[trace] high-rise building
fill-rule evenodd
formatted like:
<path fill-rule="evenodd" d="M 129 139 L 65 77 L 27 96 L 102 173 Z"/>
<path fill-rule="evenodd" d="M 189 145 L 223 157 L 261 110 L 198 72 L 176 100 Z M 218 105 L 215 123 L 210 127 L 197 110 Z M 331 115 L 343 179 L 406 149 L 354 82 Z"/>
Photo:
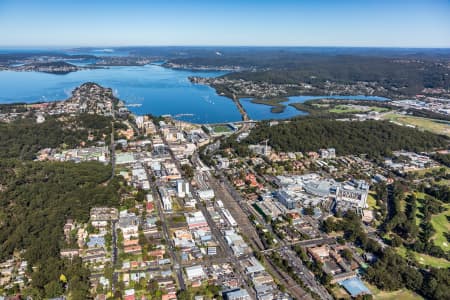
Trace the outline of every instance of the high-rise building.
<path fill-rule="evenodd" d="M 190 182 L 184 182 L 186 181 L 179 179 L 181 180 L 177 180 L 177 196 L 180 198 L 184 198 L 185 196 L 190 194 L 189 183 Z"/>

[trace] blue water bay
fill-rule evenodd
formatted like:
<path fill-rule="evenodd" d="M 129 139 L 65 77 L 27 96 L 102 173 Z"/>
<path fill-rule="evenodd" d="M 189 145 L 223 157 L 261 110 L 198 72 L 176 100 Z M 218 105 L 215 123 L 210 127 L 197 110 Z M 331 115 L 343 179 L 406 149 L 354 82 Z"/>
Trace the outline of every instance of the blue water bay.
<path fill-rule="evenodd" d="M 241 121 L 241 116 L 237 108 L 231 99 L 218 95 L 213 88 L 204 85 L 192 84 L 187 77 L 192 76 L 214 77 L 226 74 L 222 72 L 202 72 L 164 68 L 159 63 L 143 66 L 137 66 L 111 67 L 102 69 L 84 70 L 63 75 L 59 75 L 35 72 L 22 72 L 4 71 L 0 72 L 0 103 L 29 102 L 62 100 L 69 97 L 72 90 L 83 83 L 90 81 L 112 88 L 117 96 L 128 104 L 138 104 L 128 107 L 135 114 L 171 115 L 182 120 L 198 123 L 215 123 L 235 121 Z M 282 119 L 304 114 L 288 104 L 313 99 L 322 98 L 326 96 L 295 96 L 282 103 L 287 108 L 281 113 L 272 113 L 270 106 L 252 103 L 249 98 L 241 99 L 242 104 L 251 119 L 255 120 L 272 119 Z M 385 100 L 385 98 L 358 96 L 332 96 L 338 99 L 354 99 Z"/>

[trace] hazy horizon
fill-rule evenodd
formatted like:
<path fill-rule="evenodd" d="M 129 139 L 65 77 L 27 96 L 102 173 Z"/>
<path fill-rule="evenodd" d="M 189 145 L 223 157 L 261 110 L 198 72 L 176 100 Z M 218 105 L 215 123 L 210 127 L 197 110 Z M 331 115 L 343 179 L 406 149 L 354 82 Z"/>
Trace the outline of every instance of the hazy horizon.
<path fill-rule="evenodd" d="M 365 49 L 408 50 L 408 49 L 415 50 L 450 50 L 450 46 L 438 47 L 428 47 L 420 46 L 416 47 L 404 46 L 350 46 L 344 45 L 340 46 L 328 45 L 321 46 L 305 45 L 218 45 L 200 45 L 194 44 L 190 45 L 184 44 L 178 45 L 91 45 L 87 46 L 81 45 L 0 45 L 0 49 L 21 50 L 29 49 L 30 50 L 74 50 L 81 49 L 104 50 L 114 50 L 130 48 L 212 48 L 217 49 L 224 48 L 222 49 L 231 48 L 250 48 L 285 49 L 306 48 L 345 49 Z"/>

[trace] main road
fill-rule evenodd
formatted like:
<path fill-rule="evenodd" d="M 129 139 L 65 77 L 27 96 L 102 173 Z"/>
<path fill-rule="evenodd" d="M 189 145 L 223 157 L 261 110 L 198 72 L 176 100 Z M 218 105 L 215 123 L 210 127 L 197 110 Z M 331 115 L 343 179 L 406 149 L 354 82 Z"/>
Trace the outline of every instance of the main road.
<path fill-rule="evenodd" d="M 215 177 L 208 171 L 203 172 L 207 177 L 210 185 L 216 194 L 217 198 L 221 199 L 224 205 L 230 212 L 233 216 L 238 224 L 240 229 L 240 234 L 245 237 L 254 250 L 264 250 L 264 246 L 255 228 L 249 220 L 248 215 L 251 214 L 246 203 L 241 198 L 234 189 L 228 187 L 224 184 L 219 183 Z M 265 266 L 268 272 L 280 283 L 287 287 L 292 296 L 298 299 L 312 299 L 310 295 L 305 291 L 289 276 L 283 271 L 276 267 L 270 259 L 266 257 L 266 262 Z M 192 160 L 194 165 L 200 169 L 203 165 L 196 154 L 193 155 Z"/>
<path fill-rule="evenodd" d="M 236 275 L 241 283 L 243 284 L 245 288 L 251 295 L 254 300 L 256 297 L 255 291 L 250 287 L 250 283 L 247 278 L 243 276 L 245 270 L 243 269 L 241 264 L 225 241 L 225 238 L 221 231 L 217 228 L 216 224 L 212 219 L 209 213 L 204 205 L 200 203 L 200 209 L 203 215 L 204 215 L 213 235 L 220 245 L 227 258 L 228 262 L 232 263 L 234 268 L 237 272 Z"/>
<path fill-rule="evenodd" d="M 172 244 L 172 240 L 170 235 L 162 205 L 162 200 L 158 192 L 158 187 L 156 183 L 150 180 L 152 193 L 154 201 L 156 204 L 156 208 L 160 219 L 164 237 L 165 241 L 166 239 L 168 251 L 174 264 L 174 269 L 177 275 L 178 280 L 181 290 L 186 290 L 186 285 L 183 276 L 181 266 L 180 258 L 176 255 L 175 250 Z M 151 178 L 148 168 L 146 168 L 147 175 L 149 179 Z"/>

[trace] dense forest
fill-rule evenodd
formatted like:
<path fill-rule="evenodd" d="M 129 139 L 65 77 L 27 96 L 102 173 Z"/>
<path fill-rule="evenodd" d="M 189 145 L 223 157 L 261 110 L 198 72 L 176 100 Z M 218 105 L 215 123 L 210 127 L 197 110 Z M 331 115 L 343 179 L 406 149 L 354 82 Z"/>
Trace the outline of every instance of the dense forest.
<path fill-rule="evenodd" d="M 166 57 L 168 62 L 178 64 L 198 66 L 222 67 L 231 65 L 261 70 L 270 68 L 279 69 L 297 68 L 302 63 L 314 63 L 320 61 L 328 61 L 342 57 L 352 57 L 369 60 L 374 57 L 388 59 L 405 59 L 427 61 L 446 61 L 450 59 L 450 51 L 447 49 L 420 49 L 366 48 L 324 47 L 228 47 L 224 48 L 216 47 L 205 47 L 199 48 L 187 47 L 180 49 L 180 47 L 174 47 L 170 48 L 163 48 L 151 49 L 152 53 L 147 50 L 139 49 L 134 49 L 133 53 L 137 55 L 157 55 Z M 157 54 L 154 50 L 159 50 Z"/>
<path fill-rule="evenodd" d="M 84 114 L 74 117 L 66 117 L 58 119 L 50 117 L 45 122 L 38 124 L 31 118 L 21 119 L 11 123 L 0 123 L 0 158 L 18 158 L 27 160 L 35 158 L 36 153 L 40 150 L 48 147 L 52 148 L 61 147 L 73 148 L 79 146 L 81 142 L 88 142 L 88 134 L 94 135 L 94 140 L 109 139 L 111 131 L 111 118 L 95 115 Z"/>
<path fill-rule="evenodd" d="M 241 79 L 259 82 L 266 82 L 279 84 L 304 82 L 319 86 L 327 81 L 345 84 L 355 83 L 360 81 L 375 82 L 386 88 L 394 87 L 401 90 L 405 94 L 413 95 L 420 92 L 424 88 L 444 88 L 450 85 L 450 78 L 445 75 L 449 70 L 443 65 L 431 62 L 419 61 L 403 61 L 380 57 L 340 56 L 331 56 L 327 57 L 321 56 L 312 56 L 308 59 L 301 57 L 294 61 L 284 68 L 272 68 L 267 70 L 238 72 L 229 74 L 223 76 L 232 79 Z"/>
<path fill-rule="evenodd" d="M 105 205 L 114 206 L 118 205 L 119 197 L 120 181 L 116 178 L 107 182 L 111 175 L 111 167 L 96 162 L 76 163 L 25 162 L 16 160 L 0 160 L 0 184 L 1 188 L 0 199 L 0 260 L 6 259 L 12 255 L 15 250 L 25 250 L 23 257 L 29 262 L 29 271 L 32 276 L 32 289 L 31 293 L 39 298 L 56 296 L 60 288 L 59 276 L 63 274 L 68 278 L 69 287 L 74 299 L 85 299 L 88 286 L 88 273 L 78 260 L 70 263 L 59 258 L 60 248 L 63 244 L 63 226 L 68 217 L 80 222 L 88 221 L 90 209 L 94 206 L 101 206 Z"/>
<path fill-rule="evenodd" d="M 403 53 L 392 51 L 379 52 L 367 50 L 356 51 L 325 51 L 321 53 L 316 52 L 312 49 L 298 52 L 294 49 L 261 49 L 257 50 L 247 49 L 247 51 L 224 53 L 220 55 L 202 54 L 195 57 L 178 58 L 170 59 L 170 63 L 193 67 L 204 66 L 215 68 L 231 66 L 238 66 L 246 70 L 224 75 L 224 77 L 231 79 L 241 79 L 258 82 L 266 82 L 279 84 L 304 82 L 317 86 L 321 86 L 327 81 L 345 84 L 354 83 L 362 81 L 375 82 L 381 86 L 389 89 L 393 87 L 408 95 L 413 95 L 419 92 L 424 88 L 447 88 L 450 84 L 450 77 L 446 75 L 448 71 L 446 64 L 449 60 L 448 53 L 444 55 L 417 53 Z"/>
<path fill-rule="evenodd" d="M 263 122 L 250 132 L 249 137 L 244 140 L 244 144 L 254 144 L 261 143 L 267 139 L 269 140 L 269 144 L 277 151 L 300 151 L 304 152 L 311 151 L 316 151 L 322 148 L 335 147 L 337 155 L 356 154 L 367 154 L 371 156 L 378 156 L 388 154 L 392 151 L 402 149 L 414 151 L 424 151 L 448 146 L 449 141 L 447 137 L 437 135 L 427 132 L 422 132 L 415 129 L 400 126 L 384 121 L 368 121 L 360 122 L 340 121 L 327 119 L 311 118 L 304 118 L 281 124 L 274 126 L 270 126 L 268 122 Z M 223 147 L 234 146 L 231 138 L 227 143 L 223 144 Z"/>
<path fill-rule="evenodd" d="M 432 158 L 444 165 L 450 168 L 450 154 L 441 154 L 437 153 L 433 155 Z"/>
<path fill-rule="evenodd" d="M 47 116 L 44 123 L 36 123 L 34 114 L 30 111 L 25 118 L 8 123 L 0 123 L 0 198 L 0 262 L 21 250 L 21 257 L 28 261 L 28 273 L 31 277 L 30 287 L 20 292 L 25 295 L 29 295 L 36 299 L 51 298 L 67 292 L 71 299 L 86 299 L 89 294 L 89 270 L 84 267 L 80 259 L 66 260 L 60 258 L 59 252 L 62 247 L 67 247 L 63 238 L 63 225 L 68 218 L 85 223 L 89 217 L 89 211 L 94 206 L 118 206 L 121 184 L 118 178 L 111 179 L 111 167 L 96 162 L 74 163 L 32 162 L 39 150 L 49 147 L 62 149 L 94 144 L 99 141 L 109 143 L 110 135 L 112 131 L 112 118 L 96 115 L 83 114 L 75 116 L 62 115 L 57 117 Z M 59 279 L 62 273 L 67 279 L 68 285 Z M 8 293 L 13 294 L 19 291 L 14 286 Z M 116 122 L 114 128 L 123 128 L 123 124 Z M 13 105 L 5 109 L 15 109 Z"/>
<path fill-rule="evenodd" d="M 418 269 L 414 266 L 409 266 L 406 260 L 388 248 L 380 253 L 379 258 L 375 264 L 369 268 L 365 276 L 367 280 L 374 284 L 379 288 L 385 290 L 397 290 L 405 287 L 414 291 L 422 295 L 427 299 L 437 299 L 435 300 L 449 299 L 448 289 L 450 274 L 450 269 L 441 269 L 431 268 L 428 270 Z"/>

